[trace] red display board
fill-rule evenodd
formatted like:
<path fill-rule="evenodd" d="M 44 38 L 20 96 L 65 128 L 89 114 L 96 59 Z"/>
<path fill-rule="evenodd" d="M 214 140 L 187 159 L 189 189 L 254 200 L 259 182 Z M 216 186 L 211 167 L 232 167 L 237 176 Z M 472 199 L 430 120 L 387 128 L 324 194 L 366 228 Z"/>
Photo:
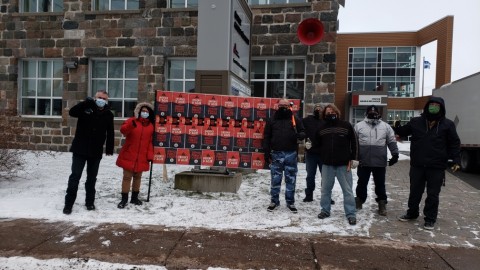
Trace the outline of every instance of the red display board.
<path fill-rule="evenodd" d="M 154 163 L 167 164 L 213 166 L 223 166 L 229 168 L 241 168 L 266 169 L 262 145 L 264 129 L 266 122 L 278 108 L 279 98 L 244 97 L 193 93 L 186 93 L 163 91 L 156 91 L 155 110 L 156 117 L 154 147 Z M 290 100 L 294 103 L 292 110 L 296 113 L 300 107 L 300 100 Z"/>

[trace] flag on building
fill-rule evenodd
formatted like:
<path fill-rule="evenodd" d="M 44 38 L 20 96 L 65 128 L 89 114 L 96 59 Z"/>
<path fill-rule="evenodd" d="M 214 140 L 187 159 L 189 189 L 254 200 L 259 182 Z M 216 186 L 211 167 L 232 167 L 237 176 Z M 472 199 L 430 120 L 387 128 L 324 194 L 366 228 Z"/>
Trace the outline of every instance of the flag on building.
<path fill-rule="evenodd" d="M 428 61 L 424 60 L 423 63 L 423 68 L 426 69 L 430 69 L 430 67 L 431 63 Z"/>

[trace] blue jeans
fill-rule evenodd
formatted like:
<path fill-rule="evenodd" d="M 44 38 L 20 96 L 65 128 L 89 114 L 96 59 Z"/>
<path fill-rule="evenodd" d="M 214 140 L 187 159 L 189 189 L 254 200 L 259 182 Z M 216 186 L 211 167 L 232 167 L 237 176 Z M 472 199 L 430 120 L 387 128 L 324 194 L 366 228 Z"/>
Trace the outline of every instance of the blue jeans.
<path fill-rule="evenodd" d="M 324 164 L 322 168 L 322 174 L 321 199 L 320 201 L 321 211 L 330 214 L 331 206 L 331 196 L 336 177 L 342 189 L 344 202 L 344 208 L 345 214 L 347 218 L 352 217 L 356 217 L 356 209 L 355 200 L 353 192 L 353 182 L 351 170 L 347 172 L 347 165 L 339 166 L 333 166 Z"/>
<path fill-rule="evenodd" d="M 306 185 L 305 194 L 308 196 L 312 196 L 316 186 L 315 180 L 316 176 L 317 168 L 322 172 L 322 163 L 320 159 L 320 154 L 314 153 L 306 152 L 305 156 L 306 170 L 307 174 L 306 181 Z"/>
<path fill-rule="evenodd" d="M 273 151 L 271 154 L 272 162 L 270 167 L 271 171 L 271 188 L 270 192 L 271 196 L 271 202 L 276 204 L 277 206 L 280 205 L 279 197 L 283 175 L 285 177 L 286 188 L 285 193 L 285 198 L 287 205 L 293 205 L 295 202 L 295 192 L 297 168 L 297 151 Z"/>
<path fill-rule="evenodd" d="M 381 200 L 387 201 L 387 197 L 385 185 L 385 181 L 386 167 L 366 167 L 360 166 L 357 170 L 357 174 L 358 178 L 356 190 L 356 196 L 363 202 L 365 202 L 367 198 L 367 188 L 371 174 L 373 174 L 373 178 L 375 186 L 375 193 L 377 197 L 376 200 L 377 202 Z"/>
<path fill-rule="evenodd" d="M 72 160 L 72 164 L 71 168 L 72 172 L 70 176 L 69 175 L 68 186 L 66 191 L 65 202 L 65 207 L 72 207 L 76 199 L 79 184 L 85 164 L 87 164 L 87 178 L 85 184 L 85 189 L 86 193 L 85 204 L 88 205 L 92 205 L 94 204 L 96 189 L 95 191 L 95 186 L 97 178 L 98 171 L 101 158 L 90 158 L 80 155 L 73 154 Z"/>

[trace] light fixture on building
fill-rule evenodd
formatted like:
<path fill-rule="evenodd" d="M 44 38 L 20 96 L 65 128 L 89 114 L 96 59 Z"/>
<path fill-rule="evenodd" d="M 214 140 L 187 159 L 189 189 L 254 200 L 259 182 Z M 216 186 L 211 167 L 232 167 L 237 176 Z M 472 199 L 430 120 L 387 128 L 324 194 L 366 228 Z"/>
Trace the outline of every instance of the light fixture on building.
<path fill-rule="evenodd" d="M 78 66 L 78 61 L 76 60 L 70 60 L 72 61 L 67 61 L 65 62 L 65 66 L 70 69 L 76 69 Z"/>

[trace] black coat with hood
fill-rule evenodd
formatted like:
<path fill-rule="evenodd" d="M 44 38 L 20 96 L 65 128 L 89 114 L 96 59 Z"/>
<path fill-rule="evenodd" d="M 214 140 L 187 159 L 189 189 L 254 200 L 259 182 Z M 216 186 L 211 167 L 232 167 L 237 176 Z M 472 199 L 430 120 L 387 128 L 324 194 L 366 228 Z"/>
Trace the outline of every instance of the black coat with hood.
<path fill-rule="evenodd" d="M 90 98 L 77 104 L 70 109 L 69 115 L 78 119 L 76 129 L 75 136 L 72 143 L 70 151 L 75 154 L 90 158 L 102 158 L 103 146 L 106 140 L 106 155 L 113 155 L 114 145 L 114 131 L 113 114 L 110 110 L 107 103 L 102 110 L 98 108 L 93 99 Z"/>
<path fill-rule="evenodd" d="M 456 130 L 455 124 L 450 120 L 445 117 L 446 112 L 444 100 L 439 97 L 431 97 L 424 107 L 423 112 L 420 116 L 412 118 L 406 125 L 398 127 L 394 129 L 397 134 L 402 137 L 411 136 L 411 142 L 410 155 L 411 159 L 410 164 L 414 167 L 420 167 L 440 169 L 446 169 L 448 164 L 448 160 L 452 159 L 454 163 L 460 164 L 460 140 Z M 436 103 L 440 104 L 440 113 L 433 115 L 429 113 L 428 108 L 430 103 Z M 430 128 L 429 121 L 436 121 Z"/>
<path fill-rule="evenodd" d="M 279 151 L 297 151 L 298 147 L 297 140 L 303 140 L 305 137 L 305 130 L 302 122 L 300 118 L 293 114 L 295 121 L 295 127 L 292 120 L 292 113 L 289 109 L 283 116 L 279 111 L 275 112 L 273 119 L 269 119 L 265 127 L 264 134 L 263 147 L 266 153 L 270 152 L 270 150 Z"/>

